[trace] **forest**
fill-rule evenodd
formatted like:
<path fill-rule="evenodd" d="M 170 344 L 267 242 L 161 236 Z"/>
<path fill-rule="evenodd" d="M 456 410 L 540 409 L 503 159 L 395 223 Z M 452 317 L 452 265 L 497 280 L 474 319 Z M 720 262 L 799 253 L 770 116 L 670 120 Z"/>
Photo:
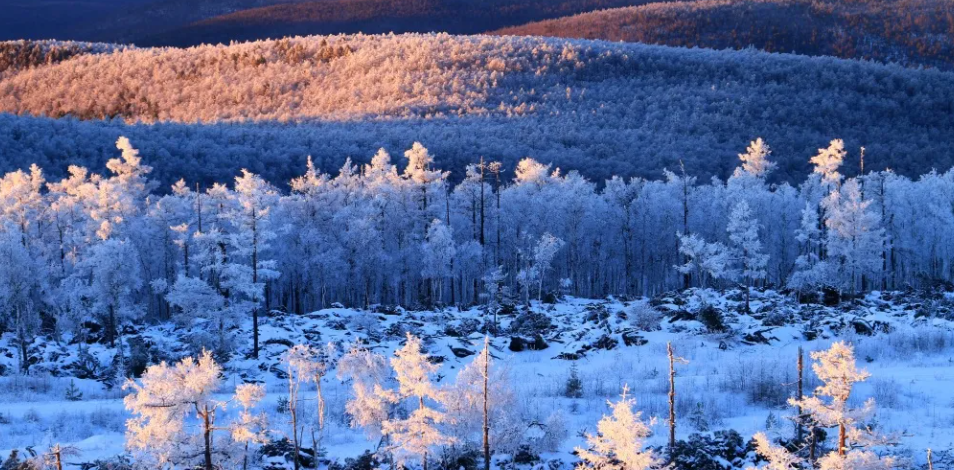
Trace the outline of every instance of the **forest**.
<path fill-rule="evenodd" d="M 799 186 L 766 182 L 776 167 L 769 144 L 758 138 L 737 155 L 738 166 L 729 179 L 701 182 L 677 168 L 660 180 L 614 177 L 602 185 L 527 158 L 507 176 L 499 161 L 475 161 L 456 185 L 425 146 L 416 143 L 405 152 L 401 169 L 382 148 L 365 166 L 348 162 L 333 176 L 308 164 L 285 192 L 247 170 L 228 183 L 193 188 L 181 181 L 159 194 L 149 166 L 129 139 L 120 137 L 104 176 L 73 165 L 67 178 L 47 181 L 39 167 L 8 173 L 0 181 L 0 309 L 0 350 L 17 353 L 0 360 L 0 399 L 14 402 L 0 421 L 15 443 L 33 442 L 41 425 L 50 447 L 7 456 L 7 468 L 31 470 L 64 464 L 79 448 L 60 444 L 64 438 L 123 432 L 88 468 L 476 468 L 476 464 L 531 465 L 550 454 L 549 468 L 605 469 L 626 468 L 731 469 L 764 461 L 767 469 L 822 468 L 890 469 L 911 455 L 878 450 L 899 445 L 902 436 L 871 427 L 878 418 L 903 426 L 901 402 L 890 382 L 875 382 L 874 394 L 891 408 L 877 413 L 873 401 L 846 400 L 871 374 L 855 365 L 855 346 L 833 339 L 851 337 L 867 362 L 900 360 L 912 347 L 922 352 L 917 367 L 930 367 L 954 345 L 946 329 L 952 314 L 954 170 L 909 179 L 889 171 L 868 171 L 849 178 L 840 172 L 849 150 L 838 138 L 808 158 L 814 170 Z M 52 404 L 55 389 L 70 403 L 122 403 L 125 413 L 62 414 L 51 418 L 20 394 L 32 386 Z M 792 362 L 746 358 L 753 348 L 779 348 L 787 334 L 798 347 L 798 391 L 792 390 Z M 725 419 L 768 410 L 768 418 L 751 440 L 725 428 Z M 516 376 L 496 358 L 508 350 L 519 358 L 512 367 L 547 370 L 546 379 L 511 383 Z M 660 386 L 669 388 L 669 440 L 641 410 L 663 418 Z M 702 399 L 699 377 L 720 382 L 718 398 Z M 700 434 L 676 437 L 677 412 Z M 801 344 L 812 344 L 812 375 L 803 369 Z M 55 426 L 90 418 L 97 422 L 73 432 Z M 347 443 L 376 443 L 362 455 L 341 449 Z M 681 381 L 680 402 L 675 399 L 676 370 L 695 371 Z M 736 360 L 743 369 L 712 367 Z M 602 408 L 592 402 L 622 394 Z M 746 366 L 761 370 L 746 383 Z M 561 453 L 569 442 L 577 446 L 571 457 Z M 658 376 L 668 353 L 669 376 Z M 681 353 L 701 362 L 691 370 Z M 541 363 L 554 347 L 565 351 Z M 568 419 L 581 431 L 569 437 Z M 794 421 L 780 425 L 778 411 Z"/>
<path fill-rule="evenodd" d="M 851 148 L 866 147 L 868 168 L 915 177 L 933 168 L 943 171 L 951 166 L 954 149 L 954 76 L 948 73 L 833 59 L 744 51 L 714 51 L 561 39 L 405 35 L 316 37 L 186 49 L 108 49 L 102 53 L 79 54 L 58 62 L 30 45 L 10 46 L 16 53 L 42 63 L 0 76 L 0 119 L 0 171 L 23 169 L 36 162 L 53 178 L 64 177 L 70 164 L 79 164 L 102 173 L 116 139 L 124 134 L 157 163 L 154 175 L 164 191 L 179 178 L 208 185 L 230 179 L 244 167 L 281 186 L 290 181 L 310 156 L 322 172 L 337 171 L 348 157 L 365 164 L 379 147 L 398 154 L 420 140 L 438 155 L 456 183 L 463 177 L 466 165 L 483 156 L 513 167 L 525 156 L 578 172 L 600 184 L 614 175 L 663 178 L 663 168 L 676 168 L 682 160 L 688 174 L 704 179 L 731 176 L 737 151 L 758 135 L 772 143 L 779 169 L 770 176 L 771 182 L 800 183 L 811 170 L 806 157 L 838 135 Z M 845 162 L 849 175 L 858 173 L 857 157 Z"/>
<path fill-rule="evenodd" d="M 354 308 L 375 305 L 427 306 L 476 304 L 488 296 L 526 303 L 559 294 L 598 298 L 608 295 L 643 296 L 678 288 L 744 286 L 794 290 L 811 299 L 827 288 L 849 297 L 869 291 L 931 286 L 953 281 L 954 171 L 927 173 L 914 181 L 889 171 L 872 171 L 847 179 L 839 170 L 849 150 L 837 139 L 810 158 L 815 170 L 800 186 L 766 184 L 773 167 L 770 145 L 758 138 L 739 156 L 740 165 L 729 179 L 700 183 L 677 168 L 661 180 L 611 178 L 601 188 L 574 171 L 566 173 L 528 158 L 521 161 L 508 178 L 501 163 L 482 160 L 469 165 L 462 181 L 453 186 L 428 149 L 416 142 L 405 154 L 401 171 L 383 148 L 364 166 L 347 162 L 335 176 L 322 173 L 309 164 L 285 192 L 246 169 L 230 183 L 194 188 L 179 180 L 167 194 L 156 194 L 150 171 L 128 138 L 116 141 L 121 155 L 107 162 L 108 176 L 73 165 L 67 178 L 47 182 L 40 167 L 9 173 L 0 180 L 3 212 L 3 274 L 0 280 L 2 306 L 17 315 L 3 318 L 0 331 L 14 331 L 25 349 L 44 324 L 63 331 L 96 317 L 112 342 L 125 322 L 144 319 L 203 318 L 223 332 L 251 314 L 257 327 L 259 312 L 280 309 L 300 314 L 338 304 Z"/>

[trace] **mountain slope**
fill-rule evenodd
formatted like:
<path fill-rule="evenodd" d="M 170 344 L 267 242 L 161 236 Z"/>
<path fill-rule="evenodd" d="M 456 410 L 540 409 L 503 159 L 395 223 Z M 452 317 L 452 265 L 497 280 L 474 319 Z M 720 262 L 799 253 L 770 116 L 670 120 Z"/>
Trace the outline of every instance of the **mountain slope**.
<path fill-rule="evenodd" d="M 473 34 L 497 28 L 604 8 L 642 4 L 647 0 L 486 0 L 478 2 L 470 0 L 313 0 L 311 1 L 289 2 L 239 10 L 194 22 L 181 28 L 150 35 L 141 35 L 135 42 L 141 45 L 161 45 L 184 46 L 206 43 L 227 43 L 231 40 L 245 40 L 315 34 L 363 33 L 445 32 L 459 34 Z"/>
<path fill-rule="evenodd" d="M 753 52 L 694 50 L 634 44 L 555 39 L 407 35 L 316 37 L 186 49 L 138 49 L 78 56 L 66 61 L 25 70 L 0 80 L 0 110 L 22 117 L 0 116 L 0 158 L 4 171 L 40 162 L 50 172 L 65 171 L 65 159 L 98 167 L 115 153 L 112 144 L 121 133 L 131 138 L 147 157 L 177 161 L 160 167 L 179 172 L 161 175 L 164 184 L 180 178 L 227 181 L 243 166 L 264 173 L 272 181 L 283 182 L 298 174 L 309 154 L 325 171 L 337 170 L 347 157 L 366 162 L 380 146 L 398 155 L 417 141 L 432 149 L 444 168 L 458 171 L 481 156 L 503 160 L 508 168 L 527 155 L 600 181 L 612 175 L 661 176 L 663 167 L 675 168 L 681 159 L 692 174 L 727 176 L 737 164 L 737 155 L 753 137 L 762 136 L 774 147 L 778 180 L 799 181 L 810 172 L 808 159 L 833 138 L 844 138 L 852 151 L 845 174 L 854 174 L 857 147 L 865 145 L 868 169 L 892 168 L 902 174 L 919 175 L 932 168 L 947 170 L 954 161 L 954 74 L 833 59 Z M 27 115 L 82 118 L 90 122 L 31 118 Z"/>
<path fill-rule="evenodd" d="M 641 6 L 605 10 L 502 29 L 494 34 L 517 35 L 536 35 L 638 42 L 676 46 L 741 49 L 749 46 L 768 51 L 867 59 L 916 66 L 920 65 L 950 69 L 954 66 L 954 3 L 943 0 L 834 1 L 830 0 L 704 0 L 696 2 L 655 3 Z"/>

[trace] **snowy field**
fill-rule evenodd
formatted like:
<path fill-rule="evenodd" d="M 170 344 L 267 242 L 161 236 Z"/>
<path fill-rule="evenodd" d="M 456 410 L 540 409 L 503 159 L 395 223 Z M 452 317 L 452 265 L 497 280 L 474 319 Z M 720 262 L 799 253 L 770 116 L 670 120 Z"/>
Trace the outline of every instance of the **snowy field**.
<path fill-rule="evenodd" d="M 607 400 L 617 398 L 625 383 L 644 417 L 658 417 L 650 445 L 665 446 L 668 385 L 666 343 L 671 341 L 677 354 L 689 362 L 677 366 L 677 437 L 684 440 L 694 433 L 734 428 L 746 440 L 760 430 L 781 438 L 794 432 L 786 399 L 795 393 L 797 350 L 814 351 L 827 348 L 834 340 L 847 340 L 855 346 L 858 362 L 873 375 L 854 392 L 850 404 L 858 406 L 871 397 L 879 404 L 875 421 L 880 432 L 895 436 L 898 445 L 889 452 L 922 463 L 925 449 L 954 449 L 954 324 L 938 316 L 925 316 L 921 301 L 884 300 L 877 292 L 848 307 L 801 306 L 775 293 L 754 294 L 751 315 L 736 314 L 739 295 L 695 290 L 678 297 L 657 299 L 652 309 L 646 301 L 627 302 L 567 299 L 555 305 L 534 304 L 531 310 L 549 317 L 550 327 L 536 326 L 549 346 L 544 350 L 511 351 L 512 337 L 527 336 L 527 313 L 500 317 L 501 334 L 490 339 L 497 367 L 506 367 L 517 401 L 514 411 L 527 426 L 526 440 L 535 444 L 543 461 L 560 460 L 570 465 L 577 460 L 571 453 L 608 409 Z M 482 310 L 421 312 L 398 311 L 388 315 L 334 307 L 303 316 L 273 314 L 262 328 L 264 350 L 260 360 L 234 359 L 226 364 L 227 385 L 220 393 L 225 402 L 237 384 L 247 381 L 265 382 L 268 394 L 260 407 L 268 414 L 271 432 L 277 437 L 286 434 L 288 416 L 279 411 L 279 402 L 288 395 L 279 357 L 291 343 L 322 344 L 331 341 L 343 347 L 359 338 L 367 342 L 370 349 L 388 356 L 400 345 L 404 330 L 422 336 L 429 354 L 443 358 L 438 385 L 450 385 L 461 368 L 476 356 L 457 357 L 480 349 L 484 336 L 475 329 L 485 319 Z M 72 444 L 82 451 L 69 461 L 86 462 L 123 453 L 126 413 L 119 388 L 109 389 L 99 382 L 62 376 L 65 365 L 76 361 L 76 345 L 40 344 L 47 362 L 33 365 L 33 376 L 0 376 L 0 451 L 5 457 L 13 448 L 42 450 L 55 443 Z M 344 408 L 351 386 L 328 373 L 323 383 L 328 419 L 324 441 L 330 461 L 356 456 L 378 444 L 350 427 Z M 170 325 L 159 325 L 138 333 L 147 343 L 171 356 L 188 354 L 183 332 Z M 727 330 L 716 333 L 692 318 L 707 305 L 722 313 Z M 582 398 L 567 398 L 566 388 L 571 366 L 575 364 L 582 380 Z M 2 360 L 10 371 L 15 365 L 13 351 L 4 336 Z M 88 351 L 104 363 L 114 353 L 107 348 L 93 344 Z M 72 381 L 83 395 L 75 401 L 65 399 Z M 805 323 L 765 326 L 808 315 Z M 806 392 L 819 384 L 807 371 Z M 313 404 L 305 402 L 303 416 L 314 414 Z M 229 420 L 237 410 L 231 406 L 219 422 Z M 302 396 L 308 396 L 314 385 L 303 387 Z M 950 304 L 949 296 L 933 306 Z"/>

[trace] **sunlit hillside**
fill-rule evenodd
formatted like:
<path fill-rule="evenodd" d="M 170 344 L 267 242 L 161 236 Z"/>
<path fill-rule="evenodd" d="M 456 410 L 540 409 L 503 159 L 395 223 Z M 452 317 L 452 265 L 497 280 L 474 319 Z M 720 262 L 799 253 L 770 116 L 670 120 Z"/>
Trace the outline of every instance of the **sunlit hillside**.
<path fill-rule="evenodd" d="M 809 170 L 806 158 L 834 137 L 844 138 L 850 151 L 848 175 L 853 173 L 859 146 L 866 146 L 868 168 L 888 168 L 914 176 L 929 168 L 948 169 L 954 156 L 954 74 L 832 59 L 762 53 L 679 49 L 647 45 L 556 39 L 477 36 L 408 35 L 313 37 L 183 49 L 126 49 L 110 53 L 82 54 L 60 62 L 25 69 L 0 79 L 0 110 L 20 116 L 0 117 L 0 154 L 4 171 L 37 162 L 56 175 L 65 171 L 65 157 L 99 168 L 112 153 L 111 144 L 121 133 L 135 139 L 148 161 L 176 159 L 159 178 L 168 184 L 182 176 L 209 181 L 227 179 L 243 166 L 258 170 L 273 181 L 286 181 L 303 167 L 308 154 L 326 171 L 339 169 L 345 157 L 366 162 L 380 146 L 398 153 L 415 141 L 425 142 L 446 169 L 458 170 L 482 156 L 502 159 L 510 167 L 527 155 L 566 169 L 577 169 L 598 182 L 614 174 L 660 176 L 664 167 L 676 168 L 681 160 L 691 174 L 728 176 L 739 152 L 752 137 L 763 136 L 776 150 L 779 180 L 800 181 Z M 74 120 L 27 119 L 30 115 Z"/>

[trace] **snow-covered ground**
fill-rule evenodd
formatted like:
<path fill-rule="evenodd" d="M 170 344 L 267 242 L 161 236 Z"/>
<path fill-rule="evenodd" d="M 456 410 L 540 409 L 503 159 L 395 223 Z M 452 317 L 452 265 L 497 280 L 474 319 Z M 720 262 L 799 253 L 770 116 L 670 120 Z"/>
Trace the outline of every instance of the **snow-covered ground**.
<path fill-rule="evenodd" d="M 874 293 L 856 301 L 835 306 L 802 305 L 776 292 L 753 293 L 751 314 L 740 313 L 741 294 L 692 289 L 681 294 L 636 301 L 565 299 L 554 305 L 534 303 L 529 313 L 519 307 L 515 314 L 499 316 L 500 334 L 491 338 L 492 353 L 509 372 L 519 405 L 513 410 L 528 426 L 528 440 L 537 432 L 531 423 L 564 422 L 567 433 L 557 449 L 541 454 L 545 460 L 575 461 L 572 451 L 608 409 L 607 400 L 616 398 L 626 383 L 645 417 L 659 417 L 649 444 L 665 444 L 668 388 L 666 343 L 671 341 L 677 354 L 689 362 L 677 366 L 678 439 L 703 430 L 736 429 L 746 441 L 758 430 L 785 436 L 793 431 L 785 417 L 793 413 L 784 401 L 795 392 L 797 350 L 813 351 L 826 348 L 837 339 L 853 343 L 859 363 L 873 375 L 851 397 L 856 406 L 872 396 L 879 403 L 875 420 L 881 433 L 896 435 L 899 445 L 890 451 L 921 463 L 925 449 L 954 449 L 954 317 L 951 294 L 927 295 Z M 380 313 L 333 307 L 303 316 L 273 314 L 261 325 L 263 350 L 259 360 L 246 359 L 245 332 L 235 331 L 237 351 L 226 364 L 227 386 L 221 391 L 223 400 L 243 381 L 265 382 L 269 393 L 262 405 L 276 437 L 285 432 L 287 418 L 278 411 L 278 400 L 287 395 L 280 357 L 290 344 L 335 342 L 344 347 L 360 338 L 374 351 L 390 356 L 409 331 L 424 338 L 428 353 L 441 359 L 440 385 L 449 384 L 482 346 L 481 324 L 494 321 L 480 309 L 415 312 L 398 309 Z M 52 443 L 73 444 L 83 452 L 69 461 L 89 461 L 122 453 L 125 413 L 119 388 L 107 388 L 98 380 L 72 378 L 80 349 L 77 345 L 40 339 L 30 350 L 36 360 L 30 377 L 16 376 L 17 356 L 9 334 L 0 338 L 0 363 L 10 372 L 0 379 L 0 454 L 4 457 L 14 448 L 46 449 Z M 344 407 L 351 388 L 330 373 L 323 384 L 330 426 L 325 441 L 329 458 L 342 460 L 374 447 L 359 430 L 349 429 Z M 141 339 L 151 358 L 172 360 L 194 352 L 187 332 L 170 324 L 147 326 L 126 336 Z M 583 382 L 583 398 L 566 398 L 564 391 L 572 364 L 576 365 Z M 532 341 L 538 332 L 547 344 L 546 349 L 512 351 L 514 336 Z M 721 313 L 726 331 L 714 332 L 699 320 L 703 311 Z M 108 364 L 115 352 L 102 344 L 91 344 L 87 351 L 102 364 Z M 65 399 L 71 381 L 84 395 L 79 401 Z M 806 392 L 819 384 L 807 369 Z M 228 420 L 235 410 L 230 407 L 220 421 Z"/>

